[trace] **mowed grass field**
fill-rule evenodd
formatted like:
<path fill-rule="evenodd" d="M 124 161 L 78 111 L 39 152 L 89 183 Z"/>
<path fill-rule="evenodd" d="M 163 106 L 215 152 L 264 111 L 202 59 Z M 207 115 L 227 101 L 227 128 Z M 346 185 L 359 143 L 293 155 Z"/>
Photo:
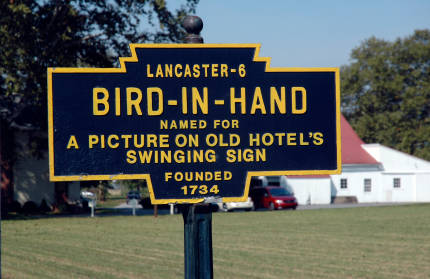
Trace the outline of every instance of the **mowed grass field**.
<path fill-rule="evenodd" d="M 430 204 L 401 206 L 287 211 L 262 211 L 213 214 L 213 250 L 215 278 L 413 278 L 430 278 Z M 92 218 L 55 218 L 2 221 L 2 268 L 3 278 L 161 278 L 183 278 L 183 223 L 181 215 L 164 215 L 157 218 L 150 216 L 119 216 Z"/>

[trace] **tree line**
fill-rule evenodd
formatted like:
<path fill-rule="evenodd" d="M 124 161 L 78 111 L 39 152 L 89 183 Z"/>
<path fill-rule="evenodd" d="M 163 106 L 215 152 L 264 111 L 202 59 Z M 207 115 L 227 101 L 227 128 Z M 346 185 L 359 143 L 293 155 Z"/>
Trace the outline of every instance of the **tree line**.
<path fill-rule="evenodd" d="M 352 50 L 351 54 L 352 64 L 341 67 L 341 82 L 342 112 L 360 137 L 367 143 L 379 143 L 430 161 L 430 30 L 425 30 L 417 30 L 411 35 L 391 42 L 373 37 L 366 40 L 359 46 Z"/>

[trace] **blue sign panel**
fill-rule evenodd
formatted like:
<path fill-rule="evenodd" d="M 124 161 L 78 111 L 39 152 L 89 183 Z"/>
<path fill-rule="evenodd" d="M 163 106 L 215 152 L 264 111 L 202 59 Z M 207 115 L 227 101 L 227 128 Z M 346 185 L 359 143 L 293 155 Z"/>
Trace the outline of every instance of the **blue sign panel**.
<path fill-rule="evenodd" d="M 50 179 L 55 181 L 134 179 L 146 179 L 153 204 L 180 202 L 196 203 L 210 197 L 220 197 L 225 201 L 239 201 L 247 198 L 251 176 L 263 175 L 340 174 L 340 131 L 339 70 L 335 68 L 270 68 L 269 59 L 258 57 L 259 44 L 223 45 L 200 44 L 130 44 L 132 57 L 120 58 L 120 68 L 48 68 Z"/>

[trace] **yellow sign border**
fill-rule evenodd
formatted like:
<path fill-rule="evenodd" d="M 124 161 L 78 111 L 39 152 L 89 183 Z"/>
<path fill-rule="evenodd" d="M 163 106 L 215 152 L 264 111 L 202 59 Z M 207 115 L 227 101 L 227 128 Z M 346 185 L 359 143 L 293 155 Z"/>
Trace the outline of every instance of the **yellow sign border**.
<path fill-rule="evenodd" d="M 53 128 L 52 85 L 52 77 L 53 73 L 127 73 L 125 62 L 138 62 L 138 58 L 136 52 L 136 48 L 173 48 L 171 49 L 183 48 L 255 48 L 253 62 L 266 62 L 265 72 L 335 72 L 336 115 L 337 155 L 337 169 L 333 170 L 312 170 L 290 171 L 248 171 L 246 178 L 244 195 L 240 197 L 226 197 L 222 198 L 222 202 L 233 202 L 246 201 L 249 193 L 249 189 L 252 176 L 279 175 L 316 175 L 341 174 L 341 142 L 340 119 L 340 77 L 339 68 L 334 67 L 324 68 L 279 67 L 270 67 L 270 57 L 259 57 L 261 44 L 130 44 L 131 57 L 119 57 L 120 68 L 77 68 L 51 67 L 47 69 L 48 95 L 48 127 L 49 149 L 49 176 L 51 181 L 75 181 L 98 180 L 114 180 L 137 179 L 146 179 L 152 204 L 185 203 L 199 203 L 204 201 L 204 198 L 192 199 L 156 199 L 154 193 L 153 186 L 151 181 L 150 174 L 126 174 L 108 175 L 56 176 L 54 172 Z"/>

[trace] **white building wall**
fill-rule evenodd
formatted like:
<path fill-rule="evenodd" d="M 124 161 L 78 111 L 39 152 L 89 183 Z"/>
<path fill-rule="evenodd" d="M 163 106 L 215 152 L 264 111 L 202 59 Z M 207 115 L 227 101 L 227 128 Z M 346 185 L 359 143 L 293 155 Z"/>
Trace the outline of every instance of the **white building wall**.
<path fill-rule="evenodd" d="M 288 185 L 293 191 L 298 203 L 302 205 L 307 204 L 329 204 L 331 201 L 330 189 L 331 187 L 331 182 L 330 178 L 294 178 L 288 177 L 287 181 Z"/>
<path fill-rule="evenodd" d="M 54 183 L 49 182 L 48 160 L 46 158 L 38 160 L 28 155 L 25 160 L 18 160 L 14 168 L 14 198 L 23 205 L 26 201 L 33 201 L 39 205 L 44 198 L 49 205 L 55 202 L 54 188 Z"/>
<path fill-rule="evenodd" d="M 47 203 L 52 205 L 55 201 L 55 187 L 54 183 L 49 181 L 49 162 L 47 152 L 45 153 L 43 158 L 38 159 L 31 155 L 29 148 L 27 148 L 28 142 L 28 135 L 25 133 L 16 133 L 17 142 L 20 147 L 19 157 L 14 166 L 14 199 L 21 203 L 21 205 L 28 201 L 32 201 L 39 205 L 42 201 L 44 199 Z M 71 182 L 68 187 L 68 196 L 71 201 L 79 200 L 80 190 L 80 182 Z"/>
<path fill-rule="evenodd" d="M 430 201 L 430 162 L 379 144 L 365 144 L 361 146 L 377 160 L 382 163 L 384 170 L 382 173 L 383 179 L 383 185 L 381 201 L 394 202 L 407 202 Z M 400 178 L 401 182 L 401 188 L 393 188 L 393 178 Z"/>
<path fill-rule="evenodd" d="M 379 202 L 380 200 L 382 184 L 380 171 L 358 171 L 356 172 L 344 171 L 339 175 L 331 175 L 332 182 L 334 187 L 333 187 L 331 195 L 334 196 L 356 196 L 358 203 Z M 365 192 L 364 190 L 364 179 L 371 179 L 371 192 Z M 347 179 L 347 188 L 343 189 L 340 186 L 342 177 L 343 178 Z"/>
<path fill-rule="evenodd" d="M 382 190 L 381 201 L 386 202 L 416 202 L 416 175 L 409 173 L 410 174 L 390 173 L 383 173 L 382 176 L 383 186 L 382 184 L 383 189 Z M 395 189 L 394 185 L 394 178 L 400 179 L 400 187 Z"/>
<path fill-rule="evenodd" d="M 416 201 L 419 202 L 430 202 L 430 172 L 428 173 L 422 173 L 416 174 Z"/>

